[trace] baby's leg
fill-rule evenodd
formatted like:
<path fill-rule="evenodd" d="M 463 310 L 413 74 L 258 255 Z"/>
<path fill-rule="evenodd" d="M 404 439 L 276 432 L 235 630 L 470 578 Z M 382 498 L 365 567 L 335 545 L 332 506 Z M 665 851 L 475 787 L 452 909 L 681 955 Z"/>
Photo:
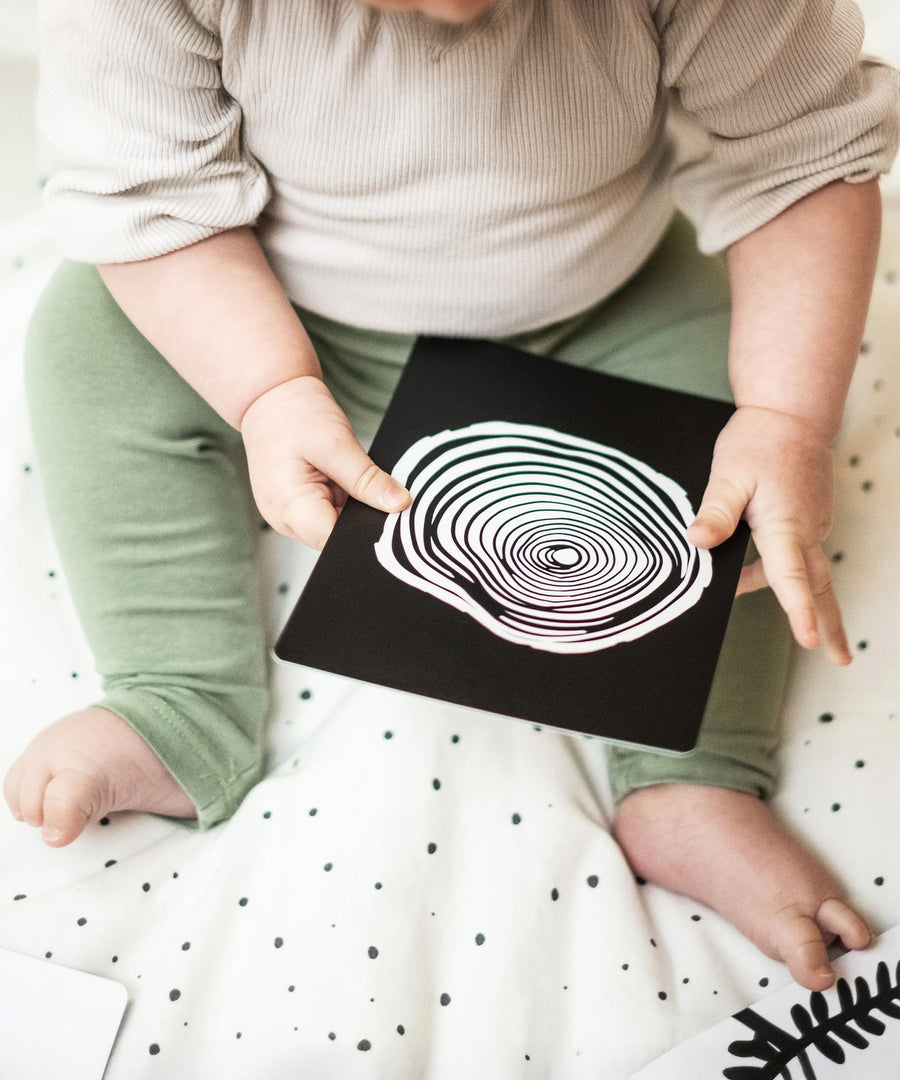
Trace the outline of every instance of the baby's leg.
<path fill-rule="evenodd" d="M 249 494 L 240 438 L 183 381 L 124 318 L 92 267 L 68 264 L 53 279 L 34 316 L 27 346 L 27 381 L 41 476 L 67 580 L 103 681 L 104 696 L 97 706 L 62 719 L 38 736 L 10 771 L 3 790 L 14 813 L 43 828 L 48 843 L 67 844 L 89 822 L 114 809 L 142 809 L 196 820 L 204 828 L 229 815 L 261 773 L 263 726 L 267 705 L 267 657 L 259 610 L 254 546 L 259 524 Z"/>
<path fill-rule="evenodd" d="M 786 621 L 769 591 L 737 599 L 697 750 L 686 758 L 613 748 L 608 753 L 611 781 L 618 805 L 614 831 L 631 865 L 642 877 L 713 906 L 770 955 L 786 960 L 793 976 L 812 990 L 827 985 L 825 942 L 839 935 L 848 947 L 863 948 L 871 937 L 862 919 L 843 902 L 841 889 L 820 860 L 792 837 L 763 801 L 774 787 L 776 745 L 791 642 Z M 726 364 L 730 318 L 728 282 L 721 261 L 699 256 L 691 228 L 679 218 L 639 275 L 593 312 L 517 340 L 517 344 L 614 375 L 725 400 L 731 399 Z"/>
<path fill-rule="evenodd" d="M 780 702 L 790 644 L 786 622 L 769 591 L 740 597 L 735 603 L 697 749 L 683 758 L 615 748 L 608 749 L 611 785 L 618 804 L 613 831 L 634 871 L 644 879 L 700 901 L 719 912 L 769 956 L 785 961 L 794 979 L 811 990 L 823 990 L 835 980 L 827 961 L 826 944 L 838 936 L 849 948 L 864 948 L 872 937 L 860 916 L 845 902 L 843 890 L 819 858 L 793 838 L 764 801 L 774 787 L 774 760 Z"/>

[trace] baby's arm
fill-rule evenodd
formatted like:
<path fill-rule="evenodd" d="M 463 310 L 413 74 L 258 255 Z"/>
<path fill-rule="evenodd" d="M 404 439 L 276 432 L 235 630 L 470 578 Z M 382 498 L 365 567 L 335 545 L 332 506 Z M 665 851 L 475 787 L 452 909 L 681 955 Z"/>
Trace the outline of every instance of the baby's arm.
<path fill-rule="evenodd" d="M 222 233 L 166 255 L 141 262 L 110 264 L 99 267 L 106 285 L 127 316 L 190 385 L 194 387 L 223 418 L 243 433 L 255 499 L 266 520 L 277 530 L 321 548 L 348 493 L 381 510 L 396 511 L 408 504 L 408 493 L 370 460 L 353 435 L 351 425 L 324 385 L 314 349 L 250 229 L 242 228 Z"/>
<path fill-rule="evenodd" d="M 832 442 L 836 436 L 862 337 L 875 268 L 880 230 L 880 199 L 876 181 L 861 184 L 833 183 L 801 200 L 774 219 L 734 244 L 727 252 L 733 299 L 730 369 L 737 410 L 717 441 L 708 488 L 688 537 L 700 547 L 712 547 L 729 537 L 742 515 L 750 525 L 761 560 L 744 570 L 739 592 L 770 585 L 789 616 L 795 639 L 807 649 L 822 645 L 832 662 L 846 664 L 851 658 L 822 543 L 830 529 L 832 509 Z"/>

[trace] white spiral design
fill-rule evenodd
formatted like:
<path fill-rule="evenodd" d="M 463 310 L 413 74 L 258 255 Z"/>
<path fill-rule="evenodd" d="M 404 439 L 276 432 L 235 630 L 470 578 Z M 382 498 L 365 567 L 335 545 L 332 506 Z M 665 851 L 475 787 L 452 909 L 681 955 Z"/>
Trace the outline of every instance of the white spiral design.
<path fill-rule="evenodd" d="M 414 496 L 410 509 L 388 518 L 375 549 L 380 564 L 399 579 L 467 613 L 500 638 L 556 653 L 588 653 L 638 638 L 671 621 L 695 604 L 712 577 L 711 554 L 688 544 L 683 533 L 694 517 L 687 495 L 677 483 L 619 450 L 542 427 L 489 421 L 421 438 L 402 455 L 392 473 Z"/>

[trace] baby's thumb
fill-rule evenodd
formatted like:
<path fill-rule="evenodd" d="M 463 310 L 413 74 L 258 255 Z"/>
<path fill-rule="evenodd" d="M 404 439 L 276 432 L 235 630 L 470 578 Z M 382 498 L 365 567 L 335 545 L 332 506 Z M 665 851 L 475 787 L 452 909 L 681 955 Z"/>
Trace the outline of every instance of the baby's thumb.
<path fill-rule="evenodd" d="M 698 547 L 709 549 L 722 543 L 733 534 L 742 516 L 746 503 L 733 486 L 711 477 L 694 521 L 689 527 L 686 534 L 688 540 Z"/>
<path fill-rule="evenodd" d="M 350 496 L 374 508 L 391 513 L 402 511 L 409 505 L 411 498 L 407 490 L 392 477 L 373 462 L 358 443 L 344 446 L 330 471 L 331 478 Z"/>

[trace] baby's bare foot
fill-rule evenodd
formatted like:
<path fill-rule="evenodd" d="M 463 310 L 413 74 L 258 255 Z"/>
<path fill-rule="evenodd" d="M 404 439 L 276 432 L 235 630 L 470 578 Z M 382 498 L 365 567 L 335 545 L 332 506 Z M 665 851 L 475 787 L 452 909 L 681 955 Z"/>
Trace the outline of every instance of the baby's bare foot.
<path fill-rule="evenodd" d="M 672 784 L 636 789 L 621 802 L 614 824 L 614 833 L 634 871 L 644 879 L 707 904 L 734 925 L 767 955 L 785 962 L 794 980 L 811 990 L 825 990 L 835 979 L 825 947 L 838 937 L 849 949 L 863 949 L 873 940 L 865 921 L 845 902 L 841 888 L 818 858 L 789 834 L 764 803 L 749 795 L 727 789 L 685 784 Z"/>
<path fill-rule="evenodd" d="M 3 791 L 14 817 L 41 829 L 44 841 L 58 848 L 74 841 L 87 825 L 114 811 L 139 810 L 177 817 L 196 817 L 196 809 L 187 795 L 142 737 L 118 716 L 103 707 L 92 707 L 66 716 L 40 733 L 8 771 Z"/>

